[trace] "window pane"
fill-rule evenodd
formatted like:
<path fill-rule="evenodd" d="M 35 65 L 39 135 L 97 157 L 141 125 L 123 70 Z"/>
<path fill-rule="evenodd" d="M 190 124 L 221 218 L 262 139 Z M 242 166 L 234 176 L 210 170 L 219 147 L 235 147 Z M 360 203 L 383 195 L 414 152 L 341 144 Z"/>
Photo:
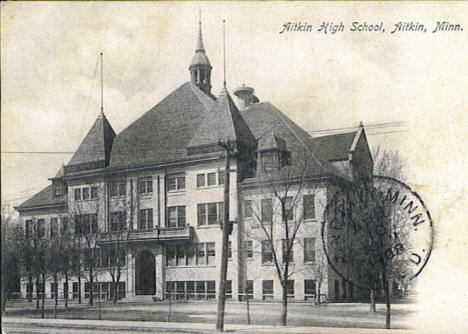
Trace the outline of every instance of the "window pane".
<path fill-rule="evenodd" d="M 199 226 L 206 225 L 206 205 L 204 204 L 199 204 L 197 205 L 198 217 L 198 224 Z"/>
<path fill-rule="evenodd" d="M 195 265 L 196 263 L 195 258 L 195 254 L 194 245 L 187 245 L 187 264 L 190 265 Z"/>
<path fill-rule="evenodd" d="M 261 245 L 262 249 L 262 262 L 263 264 L 272 262 L 272 254 L 269 241 L 265 240 L 267 241 L 262 241 Z"/>
<path fill-rule="evenodd" d="M 211 186 L 216 185 L 216 173 L 208 173 L 207 176 L 207 180 L 208 186 Z"/>
<path fill-rule="evenodd" d="M 294 295 L 294 280 L 287 280 L 286 287 L 288 297 L 293 297 Z"/>
<path fill-rule="evenodd" d="M 75 189 L 74 192 L 74 199 L 77 200 L 81 200 L 81 189 L 79 188 L 80 189 Z"/>
<path fill-rule="evenodd" d="M 168 226 L 171 227 L 176 227 L 177 225 L 177 208 L 175 207 L 169 207 L 168 210 Z"/>
<path fill-rule="evenodd" d="M 124 183 L 120 183 L 119 186 L 119 196 L 125 196 L 126 192 L 126 184 Z"/>
<path fill-rule="evenodd" d="M 177 247 L 177 252 L 176 250 L 177 256 L 177 265 L 181 266 L 186 265 L 185 258 L 185 247 L 184 245 L 180 245 L 178 246 Z"/>
<path fill-rule="evenodd" d="M 151 180 L 147 180 L 146 183 L 146 193 L 152 193 L 153 191 L 153 181 Z"/>
<path fill-rule="evenodd" d="M 92 187 L 91 188 L 91 199 L 97 199 L 98 189 L 98 187 L 94 186 Z"/>
<path fill-rule="evenodd" d="M 215 243 L 213 242 L 211 242 L 206 244 L 207 246 L 207 254 L 208 264 L 214 264 L 215 262 Z"/>
<path fill-rule="evenodd" d="M 306 280 L 308 279 L 304 280 L 304 291 L 305 295 L 315 295 L 316 291 L 316 281 L 314 280 Z"/>
<path fill-rule="evenodd" d="M 219 185 L 224 185 L 225 176 L 225 172 L 220 171 L 218 174 L 218 181 Z"/>
<path fill-rule="evenodd" d="M 110 186 L 110 196 L 113 197 L 119 196 L 118 195 L 117 184 L 115 183 L 111 183 Z"/>
<path fill-rule="evenodd" d="M 252 201 L 251 200 L 247 200 L 244 202 L 245 204 L 244 214 L 246 218 L 248 217 L 252 217 L 253 215 L 252 205 Z"/>
<path fill-rule="evenodd" d="M 294 219 L 294 214 L 293 201 L 293 197 L 286 197 L 285 200 L 285 210 L 287 210 L 283 213 L 287 216 L 287 220 L 289 221 Z"/>
<path fill-rule="evenodd" d="M 153 209 L 146 209 L 147 215 L 147 228 L 153 228 Z"/>
<path fill-rule="evenodd" d="M 285 263 L 287 262 L 288 240 L 284 239 L 283 238 L 282 243 L 283 263 Z M 289 262 L 293 262 L 294 260 L 293 248 L 291 246 L 291 249 L 289 251 Z M 289 242 L 290 244 L 290 241 Z"/>
<path fill-rule="evenodd" d="M 169 179 L 168 177 L 167 185 L 168 191 L 172 191 L 176 190 L 176 178 L 174 177 L 170 177 Z"/>
<path fill-rule="evenodd" d="M 311 262 L 315 261 L 315 238 L 304 238 L 304 262 Z"/>
<path fill-rule="evenodd" d="M 207 298 L 215 298 L 215 292 L 216 294 L 215 286 L 215 282 L 214 280 L 210 280 L 206 282 L 207 284 Z"/>
<path fill-rule="evenodd" d="M 208 224 L 211 225 L 217 224 L 216 223 L 218 218 L 217 211 L 217 203 L 208 203 Z"/>
<path fill-rule="evenodd" d="M 313 195 L 304 195 L 303 198 L 304 218 L 305 219 L 314 219 L 315 217 L 315 195 L 311 194 Z"/>
<path fill-rule="evenodd" d="M 197 177 L 197 187 L 201 187 L 205 186 L 205 174 L 198 174 Z"/>
<path fill-rule="evenodd" d="M 203 243 L 198 243 L 197 245 L 196 243 L 197 251 L 197 263 L 198 265 L 202 265 L 206 264 L 205 251 L 205 244 Z"/>
<path fill-rule="evenodd" d="M 178 177 L 177 178 L 177 189 L 182 190 L 180 189 L 185 189 L 185 176 L 180 176 Z"/>
<path fill-rule="evenodd" d="M 271 223 L 272 221 L 272 199 L 262 199 L 261 202 L 261 210 L 262 222 Z"/>
<path fill-rule="evenodd" d="M 186 217 L 185 206 L 179 206 L 178 209 L 178 226 L 185 226 L 186 224 Z"/>
<path fill-rule="evenodd" d="M 262 283 L 262 287 L 263 299 L 269 299 L 273 298 L 273 280 L 263 280 Z"/>
<path fill-rule="evenodd" d="M 51 218 L 50 225 L 50 236 L 53 237 L 57 235 L 58 229 L 58 219 L 56 218 Z"/>
<path fill-rule="evenodd" d="M 83 188 L 83 194 L 82 192 L 83 198 L 85 200 L 90 198 L 90 189 L 86 187 L 87 188 Z"/>

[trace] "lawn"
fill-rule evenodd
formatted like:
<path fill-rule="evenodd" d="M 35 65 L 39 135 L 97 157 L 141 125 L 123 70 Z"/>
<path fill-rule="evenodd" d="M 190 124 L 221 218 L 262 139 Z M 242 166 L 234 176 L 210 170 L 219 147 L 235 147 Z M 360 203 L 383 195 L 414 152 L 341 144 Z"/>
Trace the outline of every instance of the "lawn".
<path fill-rule="evenodd" d="M 377 313 L 370 313 L 368 304 L 359 303 L 335 304 L 325 304 L 320 306 L 309 303 L 289 303 L 288 308 L 288 325 L 295 326 L 342 327 L 383 328 L 385 317 L 385 307 L 381 304 L 377 304 Z M 119 320 L 168 322 L 168 302 L 150 303 L 122 303 L 114 304 L 110 302 L 106 302 L 101 305 L 103 320 Z M 213 300 L 209 302 L 182 302 L 172 303 L 171 322 L 216 323 L 216 304 Z M 280 325 L 281 303 L 264 303 L 250 302 L 251 324 L 262 325 Z M 82 304 L 72 303 L 67 311 L 63 305 L 59 305 L 57 318 L 82 319 L 98 319 L 98 304 L 91 306 L 86 301 Z M 8 316 L 27 317 L 41 317 L 41 312 L 35 308 L 35 303 L 23 302 L 10 302 L 4 314 Z M 414 304 L 393 304 L 392 309 L 392 328 L 409 328 L 406 324 L 414 311 Z M 226 315 L 225 322 L 229 324 L 247 324 L 246 303 L 234 302 L 228 302 L 226 306 Z M 53 303 L 49 299 L 46 303 L 45 318 L 53 318 Z"/>

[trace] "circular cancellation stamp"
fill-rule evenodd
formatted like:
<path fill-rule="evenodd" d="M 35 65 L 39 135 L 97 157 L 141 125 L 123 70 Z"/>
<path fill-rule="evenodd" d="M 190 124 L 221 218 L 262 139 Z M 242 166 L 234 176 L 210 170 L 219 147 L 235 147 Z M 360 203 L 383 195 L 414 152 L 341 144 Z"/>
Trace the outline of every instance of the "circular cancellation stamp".
<path fill-rule="evenodd" d="M 393 178 L 374 175 L 372 179 L 365 179 L 340 187 L 328 203 L 324 215 L 322 226 L 322 239 L 325 252 L 330 265 L 338 275 L 347 281 L 361 288 L 370 288 L 376 286 L 376 282 L 383 278 L 390 279 L 398 282 L 407 283 L 421 272 L 429 259 L 433 242 L 433 226 L 430 214 L 420 196 L 407 185 Z"/>

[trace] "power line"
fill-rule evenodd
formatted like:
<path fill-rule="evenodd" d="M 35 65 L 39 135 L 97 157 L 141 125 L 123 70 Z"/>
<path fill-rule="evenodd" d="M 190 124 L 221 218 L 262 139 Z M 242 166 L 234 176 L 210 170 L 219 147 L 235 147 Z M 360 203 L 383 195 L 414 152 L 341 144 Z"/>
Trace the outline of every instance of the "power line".
<path fill-rule="evenodd" d="M 55 151 L 1 151 L 1 154 L 72 154 L 75 152 Z"/>

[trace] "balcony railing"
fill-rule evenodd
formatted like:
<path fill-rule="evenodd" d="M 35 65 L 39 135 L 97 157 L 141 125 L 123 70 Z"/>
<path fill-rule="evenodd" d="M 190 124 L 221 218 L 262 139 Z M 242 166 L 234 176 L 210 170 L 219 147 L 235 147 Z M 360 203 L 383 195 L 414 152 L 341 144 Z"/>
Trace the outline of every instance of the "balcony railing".
<path fill-rule="evenodd" d="M 126 242 L 147 241 L 160 241 L 183 240 L 191 240 L 193 235 L 193 227 L 189 226 L 185 226 L 183 227 L 167 227 L 146 229 L 125 231 L 121 232 L 116 232 L 102 233 L 100 237 L 100 242 L 102 243 L 120 241 Z"/>

